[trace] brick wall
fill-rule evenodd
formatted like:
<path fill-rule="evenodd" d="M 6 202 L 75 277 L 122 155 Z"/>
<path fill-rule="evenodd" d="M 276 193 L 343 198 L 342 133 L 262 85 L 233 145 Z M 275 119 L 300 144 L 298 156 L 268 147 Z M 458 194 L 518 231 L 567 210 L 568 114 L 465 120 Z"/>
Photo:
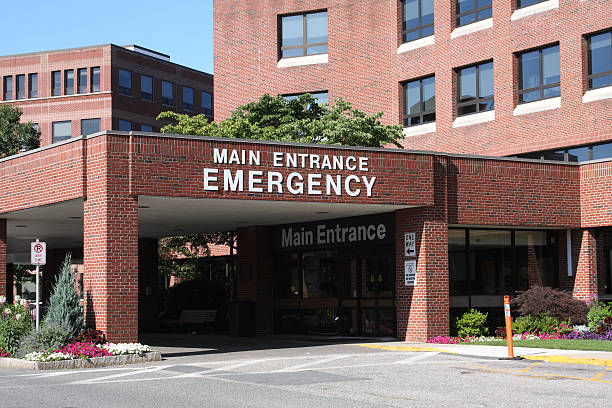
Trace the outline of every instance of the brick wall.
<path fill-rule="evenodd" d="M 580 202 L 582 217 L 582 225 L 585 227 L 608 226 L 612 226 L 612 194 L 609 193 L 612 191 L 612 160 L 602 162 L 580 165 Z"/>

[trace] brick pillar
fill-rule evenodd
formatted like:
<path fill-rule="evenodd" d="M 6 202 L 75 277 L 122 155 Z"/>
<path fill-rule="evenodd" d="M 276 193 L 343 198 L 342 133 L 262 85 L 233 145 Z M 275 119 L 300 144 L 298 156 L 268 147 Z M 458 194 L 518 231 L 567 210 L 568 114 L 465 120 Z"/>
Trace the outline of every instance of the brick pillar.
<path fill-rule="evenodd" d="M 159 284 L 160 280 L 158 268 L 158 239 L 140 239 L 139 244 L 139 327 L 141 331 L 151 331 L 156 327 L 157 321 L 157 315 L 159 311 Z"/>
<path fill-rule="evenodd" d="M 7 223 L 6 219 L 0 219 L 0 296 L 4 296 L 8 297 L 7 276 Z"/>
<path fill-rule="evenodd" d="M 240 300 L 254 301 L 256 305 L 256 335 L 273 334 L 273 314 L 274 310 L 273 297 L 273 261 L 271 247 L 270 228 L 257 226 L 238 229 L 238 252 L 237 259 L 238 281 L 238 296 Z M 252 280 L 246 280 L 248 273 L 241 273 L 241 268 L 252 271 Z"/>
<path fill-rule="evenodd" d="M 592 297 L 597 295 L 598 284 L 597 283 L 597 241 L 594 229 L 584 229 L 586 230 L 576 231 L 573 235 L 573 245 L 575 245 L 578 253 L 577 259 L 574 260 L 574 265 L 576 265 L 573 292 L 574 297 L 582 300 L 589 301 Z"/>

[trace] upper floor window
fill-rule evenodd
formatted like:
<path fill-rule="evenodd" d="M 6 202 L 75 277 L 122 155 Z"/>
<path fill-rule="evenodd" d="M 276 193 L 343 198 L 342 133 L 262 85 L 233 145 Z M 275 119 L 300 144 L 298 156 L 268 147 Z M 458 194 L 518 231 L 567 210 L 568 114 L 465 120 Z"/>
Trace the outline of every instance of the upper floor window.
<path fill-rule="evenodd" d="M 517 0 L 517 8 L 521 8 L 540 3 L 548 0 Z"/>
<path fill-rule="evenodd" d="M 7 101 L 13 99 L 13 88 L 12 83 L 13 85 L 13 80 L 12 76 L 5 76 L 3 79 L 3 100 Z"/>
<path fill-rule="evenodd" d="M 118 130 L 121 131 L 131 131 L 132 129 L 132 123 L 129 121 L 120 119 L 119 121 L 118 119 Z"/>
<path fill-rule="evenodd" d="M 327 11 L 322 12 L 306 13 L 281 17 L 281 48 L 280 50 L 281 58 L 294 57 L 319 54 L 324 54 L 328 52 L 328 20 Z"/>
<path fill-rule="evenodd" d="M 19 99 L 24 99 L 26 98 L 25 85 L 25 76 L 26 75 L 22 74 L 16 76 L 16 98 Z"/>
<path fill-rule="evenodd" d="M 192 88 L 184 86 L 182 88 L 182 104 L 183 110 L 187 110 L 192 111 L 194 110 L 194 92 L 193 88 Z"/>
<path fill-rule="evenodd" d="M 85 68 L 79 68 L 77 72 L 78 90 L 78 94 L 87 93 L 87 69 Z"/>
<path fill-rule="evenodd" d="M 403 17 L 402 22 L 402 30 L 403 42 L 407 42 L 432 35 L 434 34 L 434 0 L 405 0 L 402 5 L 402 13 Z"/>
<path fill-rule="evenodd" d="M 146 132 L 153 132 L 153 127 L 151 125 L 141 124 L 140 129 L 141 127 L 141 131 Z"/>
<path fill-rule="evenodd" d="M 456 26 L 462 26 L 492 17 L 492 0 L 456 0 Z"/>
<path fill-rule="evenodd" d="M 541 100 L 560 96 L 560 64 L 559 45 L 552 46 L 531 51 L 525 52 L 519 55 L 519 103 L 523 103 Z"/>
<path fill-rule="evenodd" d="M 52 96 L 57 96 L 61 95 L 61 72 L 59 71 L 53 71 L 51 74 L 52 80 L 51 78 L 52 90 Z"/>
<path fill-rule="evenodd" d="M 317 104 L 328 104 L 329 102 L 328 92 L 327 91 L 324 91 L 320 92 L 313 92 L 309 94 L 316 100 Z M 297 99 L 300 95 L 304 95 L 302 94 L 295 94 L 291 95 L 284 95 L 283 98 L 287 100 Z"/>
<path fill-rule="evenodd" d="M 124 95 L 131 96 L 132 94 L 132 75 L 131 71 L 126 70 L 122 69 L 119 69 L 119 80 L 118 87 L 119 93 Z"/>
<path fill-rule="evenodd" d="M 403 121 L 404 127 L 408 127 L 436 121 L 435 108 L 435 76 L 428 77 L 407 82 L 403 84 L 403 98 L 404 102 Z"/>
<path fill-rule="evenodd" d="M 91 82 L 91 92 L 100 92 L 100 68 L 98 67 L 92 67 L 91 70 L 90 80 Z"/>
<path fill-rule="evenodd" d="M 90 119 L 85 119 L 81 120 L 81 134 L 84 136 L 92 134 L 100 131 L 101 125 L 101 119 L 99 118 L 94 118 Z"/>
<path fill-rule="evenodd" d="M 52 122 L 52 143 L 55 143 L 64 140 L 68 139 L 72 136 L 71 131 L 71 121 L 62 121 L 58 122 Z"/>
<path fill-rule="evenodd" d="M 588 38 L 588 85 L 589 89 L 599 88 L 612 85 L 612 31 L 593 35 Z"/>
<path fill-rule="evenodd" d="M 153 101 L 153 78 L 149 76 L 141 74 L 141 87 L 140 96 L 142 100 Z"/>
<path fill-rule="evenodd" d="M 37 97 L 38 93 L 37 94 L 38 84 L 38 77 L 37 73 L 31 73 L 33 74 L 29 74 L 28 78 L 29 98 L 33 98 Z"/>
<path fill-rule="evenodd" d="M 162 104 L 165 105 L 170 106 L 174 106 L 174 84 L 170 82 L 164 81 L 162 81 Z"/>
<path fill-rule="evenodd" d="M 457 73 L 458 84 L 457 95 L 458 116 L 474 113 L 486 111 L 494 109 L 493 61 L 459 69 Z"/>
<path fill-rule="evenodd" d="M 212 93 L 206 91 L 202 91 L 201 94 L 201 108 L 202 112 L 206 115 L 212 116 L 213 112 L 213 98 Z"/>
<path fill-rule="evenodd" d="M 65 70 L 64 72 L 65 90 L 64 94 L 66 95 L 70 95 L 74 94 L 74 70 L 70 69 L 71 70 Z"/>

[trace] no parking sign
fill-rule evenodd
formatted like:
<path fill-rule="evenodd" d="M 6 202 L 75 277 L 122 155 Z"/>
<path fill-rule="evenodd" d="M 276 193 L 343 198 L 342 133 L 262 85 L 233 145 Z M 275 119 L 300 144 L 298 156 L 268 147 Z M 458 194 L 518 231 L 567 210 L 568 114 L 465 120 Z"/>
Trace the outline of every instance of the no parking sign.
<path fill-rule="evenodd" d="M 31 242 L 31 265 L 46 265 L 46 242 L 41 242 L 37 240 L 36 242 Z"/>

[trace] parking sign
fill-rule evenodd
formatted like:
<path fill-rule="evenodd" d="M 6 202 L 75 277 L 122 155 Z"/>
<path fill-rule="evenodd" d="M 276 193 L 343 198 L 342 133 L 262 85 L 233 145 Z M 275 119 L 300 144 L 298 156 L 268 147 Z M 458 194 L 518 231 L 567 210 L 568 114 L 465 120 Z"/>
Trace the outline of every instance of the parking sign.
<path fill-rule="evenodd" d="M 35 241 L 37 242 L 31 242 L 31 265 L 46 265 L 46 242 Z"/>

